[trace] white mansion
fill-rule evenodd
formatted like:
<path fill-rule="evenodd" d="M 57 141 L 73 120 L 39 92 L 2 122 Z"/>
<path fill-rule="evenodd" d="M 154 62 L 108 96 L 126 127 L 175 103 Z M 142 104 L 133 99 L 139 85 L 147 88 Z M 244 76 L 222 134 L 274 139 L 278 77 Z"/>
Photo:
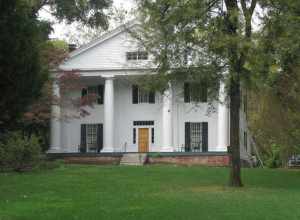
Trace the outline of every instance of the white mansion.
<path fill-rule="evenodd" d="M 64 71 L 75 70 L 80 72 L 80 78 L 87 88 L 83 91 L 78 91 L 73 95 L 79 97 L 89 92 L 97 91 L 98 95 L 97 103 L 92 107 L 86 107 L 90 114 L 84 117 L 67 120 L 60 120 L 53 116 L 51 123 L 51 144 L 49 153 L 93 152 L 97 153 L 110 152 L 226 152 L 229 144 L 229 112 L 227 106 L 218 102 L 212 103 L 217 111 L 207 114 L 208 104 L 204 93 L 200 101 L 196 105 L 191 95 L 189 83 L 183 83 L 170 84 L 168 88 L 163 95 L 157 92 L 146 92 L 130 82 L 129 76 L 148 74 L 147 66 L 151 65 L 151 57 L 139 47 L 137 43 L 126 30 L 125 26 L 120 26 L 86 45 L 72 52 L 67 60 L 59 66 Z M 246 127 L 244 109 L 241 107 L 241 129 L 240 133 L 241 147 L 241 157 L 247 157 L 250 153 L 250 149 Z M 62 115 L 67 109 L 54 105 L 52 109 L 52 115 Z M 60 96 L 60 90 L 58 85 L 54 80 L 54 94 Z M 220 94 L 224 99 L 223 90 L 225 86 L 221 85 Z"/>

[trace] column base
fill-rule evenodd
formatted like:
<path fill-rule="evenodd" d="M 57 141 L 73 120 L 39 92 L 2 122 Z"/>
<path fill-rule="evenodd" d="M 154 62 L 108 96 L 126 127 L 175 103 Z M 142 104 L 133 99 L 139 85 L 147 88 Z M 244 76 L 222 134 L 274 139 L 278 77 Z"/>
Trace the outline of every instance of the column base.
<path fill-rule="evenodd" d="M 110 153 L 114 152 L 114 149 L 112 148 L 103 148 L 101 151 L 101 153 Z"/>
<path fill-rule="evenodd" d="M 160 151 L 161 152 L 173 152 L 174 151 L 173 147 L 162 147 Z"/>
<path fill-rule="evenodd" d="M 227 147 L 220 146 L 216 148 L 211 151 L 218 152 L 227 152 Z"/>
<path fill-rule="evenodd" d="M 51 148 L 46 152 L 49 153 L 62 153 L 62 150 L 58 148 Z"/>

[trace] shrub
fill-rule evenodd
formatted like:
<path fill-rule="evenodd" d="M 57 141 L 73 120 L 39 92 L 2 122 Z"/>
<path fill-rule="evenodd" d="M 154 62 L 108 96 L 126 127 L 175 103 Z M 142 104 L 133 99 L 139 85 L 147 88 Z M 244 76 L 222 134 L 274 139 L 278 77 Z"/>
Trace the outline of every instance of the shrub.
<path fill-rule="evenodd" d="M 281 166 L 282 166 L 282 161 L 280 157 L 280 151 L 281 147 L 280 146 L 276 144 L 272 144 L 271 147 L 268 159 L 265 162 L 267 167 L 272 168 L 277 168 Z"/>
<path fill-rule="evenodd" d="M 36 166 L 39 161 L 41 150 L 38 138 L 34 134 L 30 137 L 24 137 L 21 132 L 11 132 L 0 145 L 0 165 L 5 168 L 9 168 L 19 172 L 25 170 L 30 169 L 35 166 Z"/>

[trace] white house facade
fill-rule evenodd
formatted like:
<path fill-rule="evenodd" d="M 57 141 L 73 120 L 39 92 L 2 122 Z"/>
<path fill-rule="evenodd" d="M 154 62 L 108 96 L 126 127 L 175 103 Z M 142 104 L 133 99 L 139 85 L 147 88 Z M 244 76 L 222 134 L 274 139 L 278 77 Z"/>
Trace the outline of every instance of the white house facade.
<path fill-rule="evenodd" d="M 71 108 L 66 108 L 56 105 L 52 106 L 51 135 L 51 144 L 49 153 L 93 152 L 97 153 L 130 152 L 226 152 L 229 144 L 229 111 L 227 106 L 216 101 L 208 104 L 205 92 L 201 95 L 201 99 L 196 102 L 192 96 L 190 83 L 186 82 L 169 83 L 169 88 L 163 93 L 145 91 L 134 84 L 130 77 L 135 76 L 149 74 L 152 70 L 151 56 L 141 49 L 136 42 L 127 31 L 125 27 L 121 26 L 87 45 L 72 52 L 67 60 L 59 68 L 66 71 L 73 70 L 80 72 L 80 80 L 87 88 L 68 95 L 76 97 L 83 96 L 91 92 L 97 93 L 97 101 L 93 107 L 85 107 L 89 115 L 82 117 L 76 117 L 65 120 L 60 116 L 76 110 Z M 246 121 L 244 118 L 241 122 L 241 155 L 247 157 L 251 151 L 246 131 Z M 57 96 L 61 96 L 60 88 L 54 79 L 53 94 Z M 224 86 L 220 85 L 220 99 L 225 99 Z"/>

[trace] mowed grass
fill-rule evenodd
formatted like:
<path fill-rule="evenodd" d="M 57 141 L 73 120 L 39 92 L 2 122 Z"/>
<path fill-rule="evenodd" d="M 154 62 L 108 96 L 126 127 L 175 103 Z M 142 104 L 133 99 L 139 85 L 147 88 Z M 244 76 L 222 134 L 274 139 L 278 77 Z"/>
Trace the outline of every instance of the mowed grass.
<path fill-rule="evenodd" d="M 243 169 L 243 180 L 246 186 L 240 189 L 233 189 L 226 186 L 228 178 L 228 169 L 224 168 L 191 167 L 173 166 L 150 166 L 138 167 L 65 165 L 57 169 L 20 174 L 14 173 L 0 174 L 0 220 L 20 219 L 25 220 L 67 220 L 71 219 L 90 220 L 108 219 L 169 220 L 184 219 L 182 220 L 198 219 L 207 220 L 211 219 L 234 220 L 260 219 L 279 220 L 300 220 L 300 171 L 293 170 Z"/>

